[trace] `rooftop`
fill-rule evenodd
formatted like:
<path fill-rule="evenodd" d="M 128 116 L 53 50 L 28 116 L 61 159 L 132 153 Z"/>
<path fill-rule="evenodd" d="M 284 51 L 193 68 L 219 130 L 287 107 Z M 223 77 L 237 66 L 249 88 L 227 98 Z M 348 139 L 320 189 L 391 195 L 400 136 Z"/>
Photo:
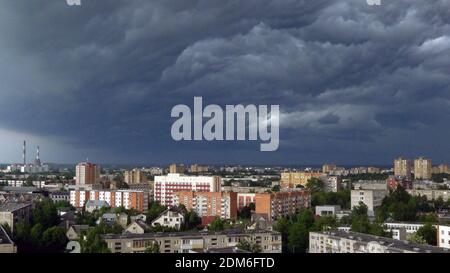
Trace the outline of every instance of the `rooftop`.
<path fill-rule="evenodd" d="M 335 230 L 330 231 L 314 232 L 315 233 L 322 234 L 337 238 L 343 238 L 351 240 L 355 240 L 366 243 L 371 243 L 375 242 L 381 245 L 393 250 L 398 249 L 412 252 L 423 253 L 450 253 L 450 249 L 446 249 L 434 246 L 411 243 L 407 241 L 398 240 L 390 238 L 382 237 L 368 234 L 358 233 L 349 231 Z"/>
<path fill-rule="evenodd" d="M 13 212 L 20 209 L 24 208 L 32 205 L 29 203 L 8 203 L 0 205 L 0 212 Z"/>
<path fill-rule="evenodd" d="M 101 236 L 104 239 L 122 239 L 145 238 L 170 237 L 188 237 L 194 239 L 199 239 L 204 236 L 213 235 L 221 235 L 238 236 L 242 236 L 256 234 L 265 233 L 265 234 L 269 233 L 272 235 L 280 235 L 280 233 L 275 231 L 259 230 L 252 230 L 232 229 L 221 231 L 220 232 L 206 231 L 199 231 L 177 232 L 162 232 L 138 234 L 109 234 Z"/>

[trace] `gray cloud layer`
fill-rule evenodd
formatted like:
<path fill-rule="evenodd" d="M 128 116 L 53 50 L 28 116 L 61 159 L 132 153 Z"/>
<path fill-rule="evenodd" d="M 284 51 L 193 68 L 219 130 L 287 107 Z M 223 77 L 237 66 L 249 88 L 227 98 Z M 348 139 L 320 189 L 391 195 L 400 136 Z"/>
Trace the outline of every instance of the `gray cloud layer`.
<path fill-rule="evenodd" d="M 62 1 L 4 1 L 0 5 L 0 128 L 51 139 L 63 139 L 63 144 L 72 149 L 86 151 L 88 156 L 102 162 L 168 162 L 173 161 L 283 163 L 316 163 L 326 161 L 349 163 L 384 163 L 401 154 L 409 156 L 426 155 L 438 161 L 449 161 L 450 113 L 450 0 L 422 1 L 384 0 L 381 7 L 368 6 L 364 0 L 228 0 L 209 0 L 187 1 L 178 0 L 84 1 L 82 7 L 69 7 Z M 194 95 L 202 95 L 206 103 L 226 104 L 230 103 L 281 104 L 281 145 L 278 153 L 260 155 L 257 144 L 217 143 L 174 143 L 170 137 L 170 108 L 178 103 L 191 104 Z M 62 150 L 58 160 L 66 161 L 79 160 L 78 155 Z"/>

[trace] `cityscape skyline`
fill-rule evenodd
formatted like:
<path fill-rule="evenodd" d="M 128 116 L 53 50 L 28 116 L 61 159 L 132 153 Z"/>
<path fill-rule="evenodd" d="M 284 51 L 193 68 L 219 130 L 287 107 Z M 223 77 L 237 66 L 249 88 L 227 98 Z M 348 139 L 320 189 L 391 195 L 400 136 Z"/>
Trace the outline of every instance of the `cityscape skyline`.
<path fill-rule="evenodd" d="M 447 0 L 441 0 L 432 5 L 418 1 L 391 1 L 379 6 L 371 6 L 362 0 L 278 1 L 194 1 L 152 1 L 136 0 L 131 3 L 113 0 L 105 4 L 89 0 L 80 7 L 70 7 L 63 1 L 40 1 L 6 1 L 1 3 L 0 32 L 5 36 L 0 41 L 0 71 L 2 80 L 0 108 L 0 162 L 21 161 L 17 156 L 16 143 L 27 138 L 32 146 L 39 142 L 46 161 L 66 163 L 81 161 L 87 157 L 94 162 L 115 163 L 200 162 L 244 164 L 318 164 L 331 161 L 340 164 L 387 164 L 400 155 L 410 158 L 424 156 L 436 162 L 449 162 L 450 81 L 448 73 L 450 43 Z M 259 153 L 257 141 L 195 142 L 177 142 L 171 139 L 170 128 L 175 119 L 170 117 L 170 109 L 179 103 L 191 106 L 194 96 L 202 96 L 205 104 L 280 105 L 280 144 L 278 152 Z"/>

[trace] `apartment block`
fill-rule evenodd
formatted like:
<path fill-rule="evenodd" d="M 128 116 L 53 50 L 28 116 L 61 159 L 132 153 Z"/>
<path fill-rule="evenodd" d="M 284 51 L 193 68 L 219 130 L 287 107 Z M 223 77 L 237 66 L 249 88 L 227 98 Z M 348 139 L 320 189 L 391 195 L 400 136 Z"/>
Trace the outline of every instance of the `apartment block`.
<path fill-rule="evenodd" d="M 304 190 L 298 191 L 288 191 L 272 193 L 255 194 L 255 212 L 259 214 L 266 215 L 270 219 L 274 220 L 279 218 L 285 216 L 291 215 L 297 213 L 304 208 L 309 208 L 311 203 L 311 196 L 309 192 Z"/>
<path fill-rule="evenodd" d="M 128 184 L 140 184 L 148 182 L 147 175 L 139 169 L 134 169 L 132 170 L 128 170 L 124 171 L 123 176 L 124 174 L 124 182 Z"/>
<path fill-rule="evenodd" d="M 426 196 L 428 200 L 438 199 L 438 198 L 442 197 L 444 201 L 445 201 L 449 200 L 450 196 L 450 190 L 442 190 L 424 189 L 425 190 L 419 189 L 410 189 L 412 190 L 407 190 L 408 193 L 414 196 Z"/>
<path fill-rule="evenodd" d="M 351 207 L 359 206 L 360 202 L 364 203 L 367 206 L 368 210 L 368 215 L 370 216 L 374 216 L 374 209 L 379 206 L 381 206 L 382 202 L 384 198 L 387 194 L 388 192 L 385 190 L 352 190 L 351 193 Z"/>
<path fill-rule="evenodd" d="M 89 191 L 79 190 L 70 191 L 70 204 L 77 208 L 83 208 L 88 200 L 95 201 L 104 201 L 108 203 L 110 207 L 114 208 L 123 206 L 127 209 L 135 209 L 138 211 L 142 212 L 148 209 L 148 192 L 135 190 L 95 190 Z"/>
<path fill-rule="evenodd" d="M 411 177 L 411 165 L 412 165 L 410 160 L 400 157 L 400 158 L 394 160 L 394 175 L 399 177 L 403 177 L 410 181 Z"/>
<path fill-rule="evenodd" d="M 174 192 L 173 205 L 177 206 L 180 205 L 184 205 L 188 211 L 191 210 L 195 211 L 200 217 L 218 217 L 222 219 L 237 219 L 237 193 L 233 192 L 204 192 L 184 191 Z"/>
<path fill-rule="evenodd" d="M 417 244 L 399 240 L 360 233 L 332 230 L 334 231 L 312 232 L 309 233 L 309 253 L 450 253 L 449 250 L 443 248 L 427 245 Z"/>
<path fill-rule="evenodd" d="M 341 188 L 342 181 L 341 177 L 335 176 L 330 176 L 324 179 L 325 190 L 324 188 L 324 190 L 328 192 L 336 192 L 340 190 Z"/>
<path fill-rule="evenodd" d="M 443 248 L 450 249 L 450 226 L 448 225 L 438 225 L 437 228 L 437 240 L 438 246 Z"/>
<path fill-rule="evenodd" d="M 194 164 L 190 166 L 190 172 L 193 173 L 199 173 L 206 172 L 210 169 L 209 168 L 205 166 L 201 166 L 196 164 Z"/>
<path fill-rule="evenodd" d="M 171 173 L 165 176 L 156 176 L 154 186 L 154 199 L 162 205 L 171 207 L 173 204 L 173 194 L 178 191 L 212 192 L 221 192 L 221 178 L 217 176 L 187 176 L 175 173 Z"/>
<path fill-rule="evenodd" d="M 430 159 L 426 159 L 422 157 L 420 157 L 414 161 L 414 173 L 415 179 L 431 179 L 432 173 L 432 162 Z"/>
<path fill-rule="evenodd" d="M 323 173 L 317 172 L 283 172 L 282 174 L 281 172 L 281 177 L 280 184 L 281 188 L 286 189 L 291 188 L 295 188 L 299 185 L 306 187 L 306 185 L 309 179 L 313 178 L 317 178 L 322 179 L 326 177 L 327 176 Z"/>
<path fill-rule="evenodd" d="M 338 167 L 334 164 L 324 164 L 322 167 L 322 172 L 326 174 L 328 174 L 332 171 L 336 169 Z"/>
<path fill-rule="evenodd" d="M 282 242 L 281 233 L 275 231 L 253 230 L 226 230 L 219 232 L 188 232 L 166 233 L 123 234 L 113 235 L 103 235 L 102 237 L 106 242 L 108 247 L 112 253 L 144 253 L 147 247 L 155 243 L 159 245 L 160 253 L 190 253 L 205 250 L 209 250 L 220 249 L 237 246 L 239 242 L 246 241 L 260 245 L 263 253 L 281 253 L 282 249 Z"/>
<path fill-rule="evenodd" d="M 252 203 L 255 203 L 255 199 L 256 193 L 238 193 L 237 196 L 237 204 L 238 210 L 240 210 L 246 206 L 248 206 Z"/>
<path fill-rule="evenodd" d="M 184 173 L 186 169 L 184 165 L 171 164 L 169 167 L 169 172 L 172 174 L 182 174 Z"/>
<path fill-rule="evenodd" d="M 29 221 L 31 213 L 31 203 L 8 203 L 0 205 L 0 225 L 7 224 L 8 224 L 11 229 L 12 232 L 14 232 L 16 224 L 21 220 L 25 221 Z"/>
<path fill-rule="evenodd" d="M 96 165 L 91 163 L 83 162 L 84 163 L 79 163 L 76 167 L 76 185 L 89 185 L 96 184 L 99 182 L 100 178 L 100 170 L 99 166 Z"/>

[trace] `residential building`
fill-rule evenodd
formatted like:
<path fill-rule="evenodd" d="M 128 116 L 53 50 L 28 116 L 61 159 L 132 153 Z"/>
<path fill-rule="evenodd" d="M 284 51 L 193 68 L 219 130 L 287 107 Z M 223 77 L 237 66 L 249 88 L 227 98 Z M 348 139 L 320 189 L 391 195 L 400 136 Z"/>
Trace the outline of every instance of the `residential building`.
<path fill-rule="evenodd" d="M 324 190 L 328 192 L 336 192 L 340 190 L 342 181 L 341 177 L 337 176 L 330 176 L 323 179 L 324 181 L 324 186 L 325 186 Z"/>
<path fill-rule="evenodd" d="M 412 179 L 411 178 L 411 161 L 407 159 L 401 157 L 399 158 L 394 160 L 394 175 L 397 176 L 406 178 L 408 180 Z"/>
<path fill-rule="evenodd" d="M 66 237 L 67 237 L 69 241 L 76 241 L 80 239 L 81 237 L 82 232 L 86 231 L 89 229 L 89 225 L 71 225 L 67 231 L 66 233 Z"/>
<path fill-rule="evenodd" d="M 196 164 L 194 164 L 190 166 L 190 172 L 193 173 L 199 173 L 208 172 L 209 168 L 205 166 L 201 166 Z"/>
<path fill-rule="evenodd" d="M 438 225 L 437 228 L 437 240 L 438 246 L 443 248 L 450 249 L 450 225 Z"/>
<path fill-rule="evenodd" d="M 104 239 L 108 247 L 112 253 L 144 253 L 147 247 L 155 243 L 159 244 L 160 253 L 189 253 L 204 250 L 208 250 L 221 249 L 231 247 L 236 247 L 239 242 L 246 241 L 260 245 L 263 253 L 281 253 L 282 249 L 282 242 L 281 233 L 275 231 L 255 230 L 245 230 L 234 229 L 217 232 L 204 231 L 198 232 L 183 232 L 169 233 L 165 232 L 155 233 L 133 234 L 116 234 L 102 235 L 102 239 Z"/>
<path fill-rule="evenodd" d="M 175 164 L 171 164 L 169 167 L 169 173 L 174 174 L 183 174 L 185 171 L 185 166 L 183 164 L 179 165 Z"/>
<path fill-rule="evenodd" d="M 386 181 L 387 184 L 389 189 L 393 190 L 397 189 L 398 186 L 401 186 L 406 189 L 412 189 L 413 187 L 413 185 L 412 181 L 409 180 L 409 181 L 402 177 L 389 176 Z"/>
<path fill-rule="evenodd" d="M 419 229 L 425 225 L 425 223 L 415 222 L 386 222 L 382 224 L 384 225 L 383 226 L 386 231 L 396 230 L 400 229 L 404 229 L 405 230 L 407 234 L 412 234 L 416 233 Z"/>
<path fill-rule="evenodd" d="M 450 253 L 450 251 L 446 249 L 429 245 L 410 243 L 410 242 L 366 234 L 336 230 L 331 231 L 313 232 L 309 232 L 309 253 Z"/>
<path fill-rule="evenodd" d="M 271 193 L 255 194 L 255 212 L 259 214 L 266 214 L 268 219 L 274 220 L 284 216 L 292 215 L 304 208 L 309 208 L 311 201 L 311 195 L 308 191 L 302 190 L 297 191 L 287 191 Z"/>
<path fill-rule="evenodd" d="M 381 172 L 380 168 L 374 167 L 368 167 L 367 169 L 367 173 L 372 174 L 380 173 Z"/>
<path fill-rule="evenodd" d="M 141 220 L 137 220 L 132 222 L 125 228 L 124 233 L 139 234 L 143 234 L 151 228 L 143 221 Z"/>
<path fill-rule="evenodd" d="M 78 190 L 70 191 L 70 204 L 77 208 L 83 208 L 86 202 L 90 200 L 95 201 L 106 201 L 110 207 L 114 208 L 123 206 L 127 209 L 134 209 L 140 212 L 145 211 L 148 207 L 148 195 L 145 191 L 137 190 L 94 190 L 90 191 Z"/>
<path fill-rule="evenodd" d="M 211 192 L 221 192 L 221 178 L 217 176 L 187 176 L 175 173 L 171 173 L 165 176 L 156 176 L 154 186 L 154 200 L 162 205 L 170 207 L 173 205 L 173 196 L 174 192 L 181 191 Z"/>
<path fill-rule="evenodd" d="M 269 230 L 273 230 L 273 227 L 276 223 L 276 221 L 269 219 L 268 219 L 266 214 L 251 213 L 251 222 L 247 229 L 252 229 Z"/>
<path fill-rule="evenodd" d="M 341 211 L 341 207 L 338 205 L 323 205 L 321 206 L 316 206 L 315 209 L 315 215 L 320 216 L 331 216 L 335 215 L 339 212 Z"/>
<path fill-rule="evenodd" d="M 293 188 L 300 186 L 306 187 L 306 185 L 309 179 L 313 178 L 317 178 L 322 179 L 327 176 L 323 173 L 317 172 L 283 172 L 281 174 L 280 187 L 284 189 Z"/>
<path fill-rule="evenodd" d="M 368 210 L 368 215 L 370 216 L 374 216 L 374 209 L 379 206 L 381 206 L 382 202 L 384 198 L 387 194 L 388 192 L 385 190 L 352 190 L 351 193 L 351 207 L 359 206 L 360 202 L 364 203 L 367 206 Z"/>
<path fill-rule="evenodd" d="M 128 184 L 138 184 L 147 183 L 148 180 L 147 177 L 146 173 L 145 173 L 139 169 L 135 169 L 131 170 L 128 170 L 124 171 L 124 182 Z"/>
<path fill-rule="evenodd" d="M 222 219 L 237 219 L 237 193 L 233 192 L 204 192 L 184 191 L 174 192 L 174 206 L 184 205 L 188 211 L 192 210 L 196 212 L 200 217 L 218 217 Z"/>
<path fill-rule="evenodd" d="M 65 201 L 65 202 L 69 202 L 70 200 L 70 196 L 69 192 L 52 192 L 49 194 L 49 198 L 55 203 Z"/>
<path fill-rule="evenodd" d="M 419 158 L 414 160 L 414 175 L 415 179 L 431 179 L 432 173 L 432 162 L 430 159 L 426 159 L 422 157 Z"/>
<path fill-rule="evenodd" d="M 324 164 L 322 167 L 322 172 L 326 174 L 328 174 L 332 171 L 336 169 L 337 165 L 336 167 L 336 164 Z"/>
<path fill-rule="evenodd" d="M 12 241 L 10 237 L 2 226 L 0 224 L 0 254 L 7 253 L 17 253 L 17 248 L 13 241 Z"/>
<path fill-rule="evenodd" d="M 181 211 L 173 209 L 167 209 L 151 222 L 151 226 L 154 227 L 159 226 L 173 228 L 179 230 L 182 226 L 184 223 L 184 215 Z"/>
<path fill-rule="evenodd" d="M 438 199 L 438 198 L 442 197 L 444 201 L 445 201 L 449 200 L 450 196 L 450 190 L 443 190 L 425 189 L 414 189 L 410 190 L 407 190 L 408 193 L 414 196 L 426 196 L 428 200 Z"/>
<path fill-rule="evenodd" d="M 99 166 L 96 165 L 91 163 L 85 162 L 81 162 L 83 163 L 79 163 L 76 167 L 76 185 L 82 186 L 85 185 L 90 185 L 99 183 L 100 179 L 100 170 Z"/>
<path fill-rule="evenodd" d="M 101 200 L 88 200 L 85 204 L 85 211 L 92 213 L 93 211 L 102 209 L 103 208 L 109 208 L 110 206 L 108 203 L 108 202 Z"/>
<path fill-rule="evenodd" d="M 360 180 L 360 181 L 353 183 L 353 188 L 356 190 L 383 190 L 388 191 L 388 185 L 386 181 L 382 180 L 376 181 L 378 180 Z"/>
<path fill-rule="evenodd" d="M 450 173 L 450 169 L 449 165 L 445 164 L 441 164 L 437 166 L 436 165 L 436 169 L 435 173 L 445 173 L 449 174 Z"/>
<path fill-rule="evenodd" d="M 249 206 L 252 202 L 254 205 L 255 201 L 255 197 L 256 193 L 237 193 L 237 206 L 238 210 L 240 210 L 246 206 Z"/>
<path fill-rule="evenodd" d="M 11 232 L 14 232 L 16 224 L 20 221 L 22 220 L 27 221 L 29 221 L 30 217 L 31 209 L 31 203 L 7 203 L 0 205 L 0 225 L 4 224 L 8 224 L 11 229 Z"/>

